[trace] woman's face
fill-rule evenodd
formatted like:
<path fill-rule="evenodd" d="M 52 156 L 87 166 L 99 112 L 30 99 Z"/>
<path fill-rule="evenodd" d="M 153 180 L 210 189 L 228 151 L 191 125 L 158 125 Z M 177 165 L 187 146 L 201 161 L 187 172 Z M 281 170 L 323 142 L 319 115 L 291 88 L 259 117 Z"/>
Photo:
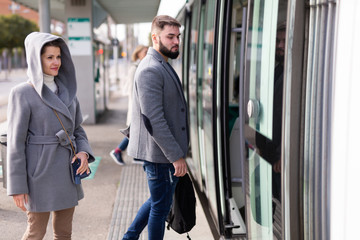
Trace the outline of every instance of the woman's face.
<path fill-rule="evenodd" d="M 146 56 L 148 48 L 147 49 L 146 47 L 142 49 L 138 54 L 139 59 L 141 60 Z"/>
<path fill-rule="evenodd" d="M 59 69 L 61 65 L 61 52 L 59 47 L 53 46 L 46 46 L 45 49 L 44 53 L 41 56 L 41 60 L 43 73 L 52 76 L 57 76 L 58 74 Z"/>

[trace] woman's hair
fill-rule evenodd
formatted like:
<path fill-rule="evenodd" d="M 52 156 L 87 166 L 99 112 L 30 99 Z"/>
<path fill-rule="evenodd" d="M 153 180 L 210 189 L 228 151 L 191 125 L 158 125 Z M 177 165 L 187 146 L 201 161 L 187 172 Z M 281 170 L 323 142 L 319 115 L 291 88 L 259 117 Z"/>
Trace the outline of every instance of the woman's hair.
<path fill-rule="evenodd" d="M 159 31 L 163 30 L 163 29 L 166 25 L 179 27 L 180 29 L 181 25 L 180 22 L 176 20 L 177 19 L 171 17 L 167 15 L 159 15 L 154 18 L 152 22 L 151 33 L 159 32 Z"/>
<path fill-rule="evenodd" d="M 41 53 L 41 55 L 45 52 L 45 48 L 50 46 L 59 47 L 61 50 L 61 44 L 63 43 L 63 39 L 62 41 L 59 37 L 58 39 L 56 39 L 52 41 L 45 43 L 42 47 L 40 55 Z"/>
<path fill-rule="evenodd" d="M 133 53 L 132 52 L 131 60 L 134 62 L 138 60 L 139 58 L 138 54 L 145 48 L 147 48 L 146 46 L 142 45 L 138 45 L 135 49 Z"/>

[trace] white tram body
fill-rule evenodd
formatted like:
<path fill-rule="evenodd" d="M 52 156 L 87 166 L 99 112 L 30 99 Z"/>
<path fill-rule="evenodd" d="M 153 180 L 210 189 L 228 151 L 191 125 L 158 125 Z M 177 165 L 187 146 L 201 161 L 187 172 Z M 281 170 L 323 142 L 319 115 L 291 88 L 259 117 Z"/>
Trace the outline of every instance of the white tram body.
<path fill-rule="evenodd" d="M 189 108 L 191 151 L 187 162 L 196 188 L 208 218 L 215 239 L 357 239 L 357 218 L 360 212 L 359 195 L 357 180 L 360 173 L 360 162 L 356 155 L 360 132 L 360 112 L 357 108 L 360 103 L 360 30 L 360 2 L 356 0 L 195 0 L 189 0 L 184 9 L 179 13 L 178 18 L 182 23 L 182 49 L 180 58 L 172 63 L 182 80 Z M 280 34 L 281 30 L 286 32 L 284 58 L 279 58 Z M 282 71 L 277 69 L 282 64 Z M 282 79 L 281 85 L 277 79 Z"/>

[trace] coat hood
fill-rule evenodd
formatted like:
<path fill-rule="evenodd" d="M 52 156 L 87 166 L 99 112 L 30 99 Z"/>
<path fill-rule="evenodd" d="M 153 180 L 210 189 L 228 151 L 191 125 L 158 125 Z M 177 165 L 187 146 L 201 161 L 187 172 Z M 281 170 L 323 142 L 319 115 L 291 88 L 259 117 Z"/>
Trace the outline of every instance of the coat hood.
<path fill-rule="evenodd" d="M 44 87 L 44 83 L 42 66 L 41 61 L 41 50 L 43 46 L 47 43 L 60 38 L 61 58 L 61 66 L 57 76 L 55 76 L 55 80 L 59 88 L 59 97 L 66 106 L 70 104 L 75 97 L 77 88 L 76 81 L 75 69 L 73 64 L 68 46 L 62 38 L 51 34 L 38 32 L 33 32 L 26 37 L 25 42 L 26 58 L 28 66 L 27 73 L 29 80 L 33 85 L 35 89 L 40 96 L 46 104 L 53 106 L 52 101 L 53 95 L 51 91 L 46 87 Z"/>

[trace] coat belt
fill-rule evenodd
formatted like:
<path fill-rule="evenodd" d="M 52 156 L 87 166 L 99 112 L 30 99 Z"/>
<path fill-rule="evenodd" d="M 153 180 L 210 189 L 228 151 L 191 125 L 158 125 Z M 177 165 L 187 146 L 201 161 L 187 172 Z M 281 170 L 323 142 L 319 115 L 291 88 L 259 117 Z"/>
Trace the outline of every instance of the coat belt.
<path fill-rule="evenodd" d="M 41 145 L 58 144 L 63 145 L 61 146 L 66 146 L 70 144 L 69 140 L 67 137 L 65 138 L 60 137 L 60 138 L 57 136 L 39 136 L 29 135 L 27 138 L 27 144 Z M 74 143 L 75 138 L 72 134 L 70 137 L 72 142 Z"/>

